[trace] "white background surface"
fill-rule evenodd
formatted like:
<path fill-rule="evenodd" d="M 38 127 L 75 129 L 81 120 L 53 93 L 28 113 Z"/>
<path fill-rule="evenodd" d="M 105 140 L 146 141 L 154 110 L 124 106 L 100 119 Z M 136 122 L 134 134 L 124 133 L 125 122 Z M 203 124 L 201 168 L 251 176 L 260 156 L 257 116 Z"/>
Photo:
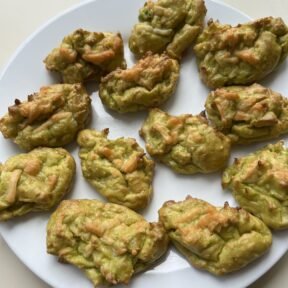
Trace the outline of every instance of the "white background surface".
<path fill-rule="evenodd" d="M 41 25 L 51 18 L 75 4 L 82 2 L 79 0 L 51 0 L 47 1 L 27 0 L 23 1 L 9 0 L 0 0 L 0 66 L 0 70 L 2 69 L 18 46 L 33 32 Z M 15 256 L 0 237 L 0 287 L 7 288 L 48 288 L 51 287 L 45 284 L 30 272 Z M 288 1 L 284 0 L 265 0 L 225 0 L 225 2 L 237 8 L 253 18 L 257 18 L 267 16 L 281 16 L 288 24 Z M 270 287 L 277 288 L 287 287 L 288 277 L 286 271 L 288 264 L 288 255 L 286 255 L 270 271 L 249 288 Z"/>

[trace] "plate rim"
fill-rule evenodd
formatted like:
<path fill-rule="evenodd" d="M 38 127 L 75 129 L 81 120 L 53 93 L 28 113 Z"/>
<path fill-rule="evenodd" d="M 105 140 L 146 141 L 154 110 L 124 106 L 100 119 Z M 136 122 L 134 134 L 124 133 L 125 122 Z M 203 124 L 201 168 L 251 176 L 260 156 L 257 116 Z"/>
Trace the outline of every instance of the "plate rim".
<path fill-rule="evenodd" d="M 0 84 L 7 71 L 12 64 L 16 58 L 31 40 L 32 40 L 39 34 L 47 27 L 54 22 L 66 15 L 84 6 L 89 5 L 88 3 L 104 1 L 102 0 L 79 0 L 80 2 L 72 5 L 72 6 L 58 13 L 54 16 L 45 21 L 29 35 L 20 44 L 18 48 L 14 50 L 11 55 L 5 63 L 0 71 Z M 27 268 L 39 279 L 44 283 L 49 286 L 53 287 L 53 283 L 48 279 L 44 276 L 38 274 L 33 267 L 29 265 L 28 261 L 24 258 L 18 255 L 10 245 L 8 240 L 2 232 L 0 226 L 0 235 L 6 244 L 9 249 L 17 258 Z M 249 286 L 259 279 L 271 269 L 276 265 L 283 256 L 287 253 L 288 249 L 288 243 L 286 249 L 283 254 L 278 255 L 270 263 L 269 267 L 266 267 L 261 270 L 260 277 L 257 272 L 257 274 L 252 282 L 250 282 Z M 231 5 L 220 0 L 204 0 L 204 1 L 217 3 L 215 4 L 223 6 L 235 12 L 248 19 L 248 21 L 253 20 L 253 18 L 247 14 L 235 7 Z M 277 233 L 282 231 L 276 231 L 272 230 L 271 233 Z M 148 275 L 153 277 L 153 274 Z M 116 287 L 121 287 L 117 285 Z M 109 1 L 111 0 L 104 0 Z"/>

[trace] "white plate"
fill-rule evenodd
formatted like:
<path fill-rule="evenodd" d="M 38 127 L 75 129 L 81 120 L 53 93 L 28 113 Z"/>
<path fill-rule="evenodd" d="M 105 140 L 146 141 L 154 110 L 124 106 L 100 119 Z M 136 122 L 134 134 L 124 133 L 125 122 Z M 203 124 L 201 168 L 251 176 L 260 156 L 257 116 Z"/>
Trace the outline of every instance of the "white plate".
<path fill-rule="evenodd" d="M 85 2 L 49 22 L 24 43 L 10 62 L 0 78 L 0 91 L 1 99 L 0 116 L 6 113 L 8 106 L 13 104 L 15 98 L 22 99 L 46 84 L 54 83 L 55 79 L 46 71 L 42 61 L 52 48 L 58 45 L 64 35 L 68 34 L 80 27 L 94 31 L 120 31 L 126 44 L 131 28 L 137 21 L 138 10 L 145 2 L 141 0 L 96 0 Z M 266 255 L 239 272 L 223 277 L 216 277 L 191 267 L 185 259 L 172 249 L 164 262 L 154 268 L 134 278 L 128 287 L 144 288 L 149 287 L 173 287 L 190 288 L 192 283 L 198 287 L 206 288 L 229 287 L 246 287 L 268 270 L 288 249 L 287 232 L 273 233 L 273 246 Z M 0 225 L 0 231 L 3 237 L 14 252 L 30 269 L 45 281 L 55 288 L 87 288 L 93 286 L 79 270 L 70 265 L 59 264 L 55 257 L 46 254 L 46 225 L 49 213 L 36 213 Z M 154 183 L 154 195 L 150 206 L 142 213 L 150 221 L 156 221 L 158 217 L 157 212 L 164 202 L 171 199 L 182 200 L 189 194 L 217 205 L 223 205 L 224 201 L 229 201 L 232 207 L 236 205 L 229 192 L 222 191 L 220 183 L 221 174 L 188 176 L 177 175 L 164 166 L 159 164 L 156 168 L 156 173 Z M 183 60 L 181 71 L 181 77 L 176 94 L 162 108 L 173 114 L 188 113 L 196 114 L 203 110 L 205 99 L 209 90 L 200 82 L 193 54 L 189 52 Z M 99 100 L 97 93 L 93 93 L 93 121 L 91 126 L 97 129 L 110 128 L 110 137 L 130 136 L 135 138 L 144 148 L 144 142 L 138 137 L 138 131 L 147 113 L 120 115 L 106 111 Z M 234 24 L 248 21 L 248 17 L 236 10 L 215 1 L 206 0 L 206 5 L 208 9 L 206 20 L 210 18 L 218 19 L 222 22 Z M 69 198 L 101 198 L 83 179 L 80 168 L 76 145 L 72 145 L 68 148 L 73 154 L 77 162 L 77 175 L 76 184 Z M 287 63 L 283 65 L 263 83 L 288 96 L 288 85 L 287 81 L 288 71 Z M 0 161 L 3 162 L 10 156 L 20 152 L 13 143 L 0 137 Z M 264 145 L 263 143 L 243 149 L 233 149 L 232 159 L 237 155 L 243 155 Z M 131 66 L 134 60 L 126 45 L 126 58 Z"/>

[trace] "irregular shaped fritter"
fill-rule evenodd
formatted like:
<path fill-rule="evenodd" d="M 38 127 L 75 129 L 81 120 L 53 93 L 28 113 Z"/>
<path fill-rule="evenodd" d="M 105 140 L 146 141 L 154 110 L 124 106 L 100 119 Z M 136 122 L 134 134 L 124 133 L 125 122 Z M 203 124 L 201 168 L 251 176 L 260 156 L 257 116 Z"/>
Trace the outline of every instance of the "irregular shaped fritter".
<path fill-rule="evenodd" d="M 232 191 L 233 195 L 241 207 L 252 213 L 263 220 L 268 226 L 274 229 L 281 229 L 288 228 L 288 168 L 288 150 L 281 141 L 275 144 L 270 144 L 262 149 L 243 157 L 235 159 L 234 164 L 229 167 L 224 171 L 222 179 L 222 184 L 224 188 L 228 188 Z"/>
<path fill-rule="evenodd" d="M 75 171 L 75 162 L 71 155 L 65 150 L 61 148 L 37 148 L 28 153 L 25 153 L 10 157 L 4 164 L 0 164 L 0 222 L 8 219 L 26 214 L 32 211 L 41 211 L 48 210 L 60 202 L 64 195 L 70 191 Z"/>
<path fill-rule="evenodd" d="M 74 140 L 78 131 L 84 128 L 88 123 L 90 119 L 91 109 L 91 100 L 84 87 L 80 84 L 58 84 L 49 86 L 42 87 L 39 92 L 28 96 L 28 101 L 22 102 L 16 98 L 15 105 L 8 107 L 8 113 L 0 119 L 0 130 L 5 138 L 11 138 L 21 149 L 30 150 L 38 146 L 59 147 L 68 144 Z"/>
<path fill-rule="evenodd" d="M 105 129 L 101 132 L 87 129 L 80 132 L 77 140 L 80 147 L 79 155 L 81 160 L 82 171 L 84 176 L 98 192 L 104 196 L 111 202 L 123 205 L 135 210 L 141 209 L 147 206 L 150 200 L 152 193 L 152 182 L 154 171 L 154 162 L 146 157 L 143 149 L 137 143 L 135 139 L 122 137 L 115 140 L 111 140 L 107 139 L 109 129 Z"/>
<path fill-rule="evenodd" d="M 140 60 L 135 66 L 130 69 L 124 70 L 115 70 L 102 79 L 99 91 L 99 95 L 103 104 L 111 109 L 121 113 L 128 112 L 132 112 L 146 109 L 150 107 L 156 107 L 164 103 L 175 91 L 179 75 L 179 65 L 177 61 L 168 57 L 167 55 L 153 55 L 149 53 L 146 57 Z"/>
<path fill-rule="evenodd" d="M 207 119 L 200 115 L 194 116 L 188 114 L 184 114 L 179 116 L 172 116 L 156 108 L 151 110 L 140 131 L 140 134 L 146 142 L 146 148 L 149 154 L 155 157 L 162 162 L 170 167 L 175 171 L 182 174 L 207 173 L 214 172 L 221 169 L 225 166 L 230 154 L 230 142 L 229 138 L 208 125 Z"/>
<path fill-rule="evenodd" d="M 143 56 L 146 52 L 150 51 L 154 53 L 160 53 L 166 50 L 169 55 L 174 58 L 180 59 L 184 51 L 192 44 L 203 28 L 203 23 L 206 13 L 206 8 L 203 0 L 159 0 L 155 2 L 148 0 L 140 10 L 139 17 L 139 23 L 134 26 L 129 41 L 129 46 L 131 51 L 138 56 Z"/>
<path fill-rule="evenodd" d="M 288 28 L 281 18 L 268 17 L 234 27 L 230 25 L 221 24 L 217 21 L 209 21 L 208 26 L 198 38 L 194 50 L 197 58 L 200 76 L 205 84 L 211 88 L 215 88 L 232 85 L 247 85 L 258 81 L 263 78 L 277 68 L 279 64 L 283 62 L 287 56 L 288 52 Z"/>
<path fill-rule="evenodd" d="M 109 203 L 104 204 L 96 200 L 66 200 L 61 203 L 57 209 L 52 215 L 48 223 L 47 230 L 47 252 L 58 256 L 60 261 L 70 263 L 82 269 L 95 286 L 109 284 L 128 283 L 133 275 L 148 268 L 167 251 L 168 237 L 161 223 L 149 223 L 142 216 L 123 206 Z"/>
<path fill-rule="evenodd" d="M 63 39 L 60 47 L 53 49 L 44 61 L 48 70 L 56 71 L 61 73 L 64 83 L 80 83 L 85 81 L 94 79 L 99 80 L 102 75 L 110 72 L 119 67 L 124 69 L 126 66 L 124 55 L 123 41 L 120 34 L 111 33 L 93 32 L 86 31 L 82 29 L 78 29 Z"/>
<path fill-rule="evenodd" d="M 186 200 L 180 202 L 170 201 L 166 202 L 159 211 L 159 217 L 173 243 L 176 247 L 187 259 L 191 264 L 197 268 L 204 269 L 216 275 L 221 275 L 235 271 L 245 266 L 266 252 L 272 243 L 272 235 L 268 227 L 259 219 L 244 210 L 240 208 L 231 208 L 226 201 L 223 208 L 214 206 L 202 200 L 187 196 Z"/>
<path fill-rule="evenodd" d="M 208 117 L 214 127 L 231 138 L 232 142 L 243 144 L 269 139 L 275 138 L 283 134 L 288 133 L 288 100 L 280 94 L 258 84 L 254 84 L 248 87 L 242 86 L 232 86 L 219 88 L 209 94 L 205 106 Z"/>

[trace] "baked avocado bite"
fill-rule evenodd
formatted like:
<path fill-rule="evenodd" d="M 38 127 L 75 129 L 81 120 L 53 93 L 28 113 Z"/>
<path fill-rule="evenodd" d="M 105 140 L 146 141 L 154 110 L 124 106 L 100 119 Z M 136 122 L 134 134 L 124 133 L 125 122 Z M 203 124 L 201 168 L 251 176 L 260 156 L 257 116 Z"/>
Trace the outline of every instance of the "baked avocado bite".
<path fill-rule="evenodd" d="M 61 75 L 64 83 L 81 83 L 90 80 L 100 80 L 100 77 L 114 70 L 119 67 L 124 69 L 126 66 L 124 55 L 123 41 L 120 34 L 105 32 L 92 32 L 81 29 L 79 29 L 64 37 L 59 47 L 53 49 L 49 55 L 45 58 L 44 62 L 48 70 L 59 72 Z"/>
<path fill-rule="evenodd" d="M 72 142 L 75 138 L 79 130 L 84 129 L 90 120 L 91 110 L 91 100 L 84 87 L 80 84 L 57 84 L 43 87 L 38 92 L 28 96 L 28 100 L 22 102 L 16 98 L 15 105 L 9 107 L 6 115 L 0 119 L 0 130 L 5 138 L 11 139 L 21 148 L 25 150 L 30 150 L 36 147 L 42 146 L 51 147 L 59 147 L 64 146 Z"/>
<path fill-rule="evenodd" d="M 274 229 L 288 229 L 288 193 L 287 189 L 288 185 L 288 150 L 282 141 L 275 144 L 270 144 L 262 149 L 243 157 L 235 159 L 234 164 L 227 168 L 224 172 L 222 178 L 222 186 L 231 190 L 233 195 L 241 207 L 252 213 L 263 220 L 268 226 Z"/>
<path fill-rule="evenodd" d="M 146 157 L 143 149 L 137 143 L 135 139 L 122 137 L 114 140 L 107 139 L 109 128 L 102 131 L 90 130 L 87 129 L 79 132 L 77 141 L 80 147 L 79 156 L 81 160 L 81 164 L 83 175 L 94 188 L 111 202 L 123 205 L 135 210 L 144 209 L 150 201 L 152 194 L 152 182 L 154 171 L 154 162 Z"/>
<path fill-rule="evenodd" d="M 216 207 L 202 200 L 187 196 L 186 200 L 178 202 L 172 201 L 166 202 L 159 211 L 159 219 L 163 224 L 171 240 L 181 254 L 183 254 L 192 265 L 197 268 L 206 270 L 211 273 L 217 275 L 223 275 L 240 269 L 265 253 L 270 247 L 272 243 L 272 235 L 269 229 L 261 220 L 242 209 L 229 207 L 227 201 L 223 207 Z"/>
<path fill-rule="evenodd" d="M 119 284 L 123 283 L 128 284 L 132 276 L 137 273 L 147 269 L 166 252 L 168 244 L 168 237 L 161 223 L 149 223 L 142 216 L 127 208 L 116 204 L 105 203 L 95 200 L 66 200 L 61 203 L 57 209 L 52 215 L 47 226 L 47 252 L 58 257 L 60 262 L 67 262 L 76 266 L 84 271 L 87 277 L 91 280 L 95 287 L 102 285 Z"/>
<path fill-rule="evenodd" d="M 214 127 L 229 137 L 233 143 L 240 144 L 246 144 L 276 138 L 283 134 L 288 133 L 288 100 L 280 94 L 270 89 L 257 84 L 249 86 L 231 86 L 219 88 L 209 94 L 205 106 L 208 118 Z"/>
<path fill-rule="evenodd" d="M 207 173 L 215 172 L 224 168 L 229 157 L 230 153 L 230 141 L 228 137 L 209 126 L 206 118 L 201 115 L 194 116 L 189 114 L 174 116 L 155 108 L 150 110 L 149 114 L 142 127 L 139 133 L 146 142 L 146 148 L 149 154 L 168 166 L 178 173 L 184 174 Z"/>
<path fill-rule="evenodd" d="M 165 51 L 172 57 L 177 59 L 181 59 L 183 52 L 192 45 L 194 41 L 202 30 L 206 13 L 206 8 L 203 0 L 164 0 L 152 1 L 148 0 L 140 10 L 139 13 L 139 22 L 134 26 L 129 39 L 129 48 L 135 55 L 139 57 L 144 55 L 150 51 L 154 53 L 161 53 Z"/>
<path fill-rule="evenodd" d="M 235 85 L 249 85 L 262 79 L 273 71 L 286 59 L 288 52 L 288 28 L 281 18 L 267 17 L 233 27 L 227 24 L 221 24 L 217 21 L 209 20 L 208 26 L 198 38 L 194 47 L 194 51 L 197 59 L 200 76 L 202 80 L 208 87 L 213 88 Z"/>
<path fill-rule="evenodd" d="M 50 210 L 54 206 L 59 203 L 62 198 L 70 191 L 75 171 L 75 163 L 73 157 L 65 150 L 61 148 L 38 148 L 27 153 L 19 154 L 11 157 L 4 163 L 0 165 L 0 221 L 4 221 L 14 217 L 23 215 L 30 212 Z"/>
<path fill-rule="evenodd" d="M 179 76 L 180 68 L 177 61 L 164 54 L 160 55 L 148 53 L 148 54 L 131 68 L 126 70 L 117 69 L 109 74 L 104 78 L 102 78 L 99 90 L 99 95 L 103 104 L 107 107 L 121 113 L 130 112 L 134 112 L 150 108 L 159 106 L 169 99 L 169 98 L 175 91 Z"/>

